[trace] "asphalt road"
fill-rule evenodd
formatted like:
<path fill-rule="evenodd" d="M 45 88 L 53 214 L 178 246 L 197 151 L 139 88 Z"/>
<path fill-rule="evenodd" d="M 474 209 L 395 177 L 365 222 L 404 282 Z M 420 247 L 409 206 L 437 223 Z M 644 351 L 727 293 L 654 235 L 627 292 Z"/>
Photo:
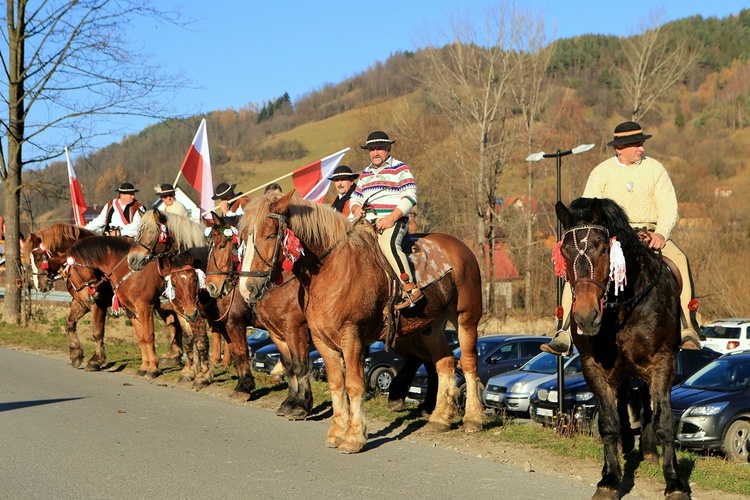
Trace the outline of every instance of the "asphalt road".
<path fill-rule="evenodd" d="M 329 421 L 292 422 L 276 416 L 270 411 L 224 401 L 209 395 L 172 388 L 119 373 L 89 373 L 71 368 L 67 363 L 32 353 L 0 349 L 0 419 L 3 437 L 0 442 L 0 498 L 68 499 L 109 498 L 137 499 L 234 498 L 393 498 L 407 495 L 412 498 L 589 498 L 593 491 L 591 486 L 551 477 L 483 459 L 396 439 L 390 435 L 372 436 L 363 454 L 344 455 L 323 445 Z"/>

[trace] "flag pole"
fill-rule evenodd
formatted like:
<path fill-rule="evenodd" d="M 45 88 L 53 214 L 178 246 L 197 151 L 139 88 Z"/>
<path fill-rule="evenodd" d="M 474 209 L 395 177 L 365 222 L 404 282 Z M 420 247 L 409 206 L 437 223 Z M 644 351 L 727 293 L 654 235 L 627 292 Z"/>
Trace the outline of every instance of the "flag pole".
<path fill-rule="evenodd" d="M 182 170 L 179 170 L 174 182 L 173 182 L 172 186 L 176 188 L 177 187 L 177 183 L 180 178 L 182 174 Z"/>

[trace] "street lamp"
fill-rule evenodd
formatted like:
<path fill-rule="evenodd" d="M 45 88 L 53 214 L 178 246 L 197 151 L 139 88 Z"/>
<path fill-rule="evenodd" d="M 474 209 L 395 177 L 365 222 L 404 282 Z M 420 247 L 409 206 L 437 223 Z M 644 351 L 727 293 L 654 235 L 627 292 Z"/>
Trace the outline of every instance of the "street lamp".
<path fill-rule="evenodd" d="M 557 149 L 556 153 L 549 153 L 540 152 L 529 155 L 525 161 L 536 162 L 540 161 L 544 158 L 556 158 L 557 176 L 557 202 L 561 202 L 561 157 L 573 154 L 579 154 L 588 151 L 594 147 L 594 144 L 581 144 L 569 150 L 565 151 Z M 561 416 L 563 412 L 564 390 L 564 379 L 563 356 L 559 356 L 557 367 L 558 397 L 558 411 Z M 559 277 L 556 280 L 557 308 L 556 306 L 557 326 L 558 332 L 562 327 L 564 313 L 561 306 L 563 285 L 563 278 Z M 558 218 L 556 233 L 557 241 L 562 240 L 562 224 Z"/>

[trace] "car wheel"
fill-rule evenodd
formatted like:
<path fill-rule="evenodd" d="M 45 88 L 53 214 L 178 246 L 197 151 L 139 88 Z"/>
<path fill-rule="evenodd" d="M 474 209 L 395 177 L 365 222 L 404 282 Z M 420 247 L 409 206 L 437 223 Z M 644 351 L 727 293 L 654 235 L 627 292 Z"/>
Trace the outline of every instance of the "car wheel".
<path fill-rule="evenodd" d="M 748 462 L 748 439 L 750 439 L 750 422 L 743 420 L 738 420 L 730 425 L 725 435 L 722 448 L 727 458 L 732 461 L 739 462 Z"/>
<path fill-rule="evenodd" d="M 379 367 L 372 371 L 370 378 L 370 383 L 371 387 L 380 392 L 387 392 L 389 389 L 395 375 L 395 374 L 391 369 L 384 367 Z"/>

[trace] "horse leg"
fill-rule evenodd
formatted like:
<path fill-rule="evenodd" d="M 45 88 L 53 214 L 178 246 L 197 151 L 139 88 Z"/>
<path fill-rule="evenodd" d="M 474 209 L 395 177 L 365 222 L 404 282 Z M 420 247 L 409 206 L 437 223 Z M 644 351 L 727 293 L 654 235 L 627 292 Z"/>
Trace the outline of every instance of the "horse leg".
<path fill-rule="evenodd" d="M 211 362 L 213 366 L 218 366 L 221 360 L 221 344 L 222 338 L 220 332 L 212 329 L 211 334 Z M 225 355 L 225 361 L 227 361 L 227 358 L 231 359 L 231 350 L 229 356 Z M 229 351 L 229 345 L 227 342 L 226 347 Z"/>
<path fill-rule="evenodd" d="M 688 483 L 679 475 L 675 447 L 675 432 L 674 417 L 670 405 L 672 373 L 663 373 L 670 370 L 658 371 L 652 375 L 650 383 L 651 403 L 655 432 L 662 446 L 663 454 L 663 462 L 662 467 L 666 485 L 664 494 L 666 498 L 674 500 L 689 500 L 691 490 Z"/>
<path fill-rule="evenodd" d="M 183 319 L 179 317 L 180 326 L 183 333 L 183 345 L 185 356 L 184 366 L 180 372 L 180 376 L 178 382 L 182 383 L 186 382 L 190 382 L 194 380 L 196 375 L 196 364 L 194 348 L 194 333 L 193 326 L 199 329 L 199 325 L 189 324 Z"/>
<path fill-rule="evenodd" d="M 144 376 L 149 379 L 154 379 L 161 375 L 158 358 L 155 347 L 154 322 L 153 309 L 150 304 L 145 304 L 137 308 L 138 320 L 141 328 L 139 340 L 144 357 L 141 368 L 145 370 Z M 134 325 L 137 323 L 133 321 Z"/>
<path fill-rule="evenodd" d="M 444 432 L 450 429 L 452 419 L 457 415 L 456 401 L 459 391 L 455 382 L 455 359 L 452 353 L 435 362 L 435 369 L 437 373 L 438 381 L 438 388 L 435 408 L 430 415 L 427 430 L 430 432 Z M 472 376 L 466 373 L 468 390 L 468 378 L 476 378 L 475 374 Z M 476 381 L 474 381 L 474 388 L 476 388 Z"/>
<path fill-rule="evenodd" d="M 225 368 L 229 367 L 232 358 L 231 355 L 231 349 L 229 344 L 225 343 L 224 351 L 224 355 L 221 363 L 224 368 Z M 219 339 L 221 339 L 221 337 L 219 334 Z"/>
<path fill-rule="evenodd" d="M 635 438 L 633 430 L 631 426 L 631 417 L 630 413 L 631 407 L 638 407 L 638 410 L 633 409 L 634 412 L 640 410 L 638 405 L 632 405 L 631 396 L 638 397 L 631 393 L 629 380 L 625 379 L 618 389 L 617 394 L 617 406 L 620 423 L 620 434 L 622 449 L 622 454 L 625 455 L 633 451 L 635 446 Z M 633 414 L 633 419 L 637 416 Z"/>
<path fill-rule="evenodd" d="M 249 355 L 246 337 L 247 320 L 244 316 L 245 311 L 238 312 L 230 310 L 226 323 L 226 332 L 231 349 L 231 357 L 233 361 L 237 372 L 238 382 L 232 395 L 232 399 L 247 401 L 255 388 L 255 382 L 249 366 Z M 226 307 L 235 307 L 235 300 L 226 304 Z"/>
<path fill-rule="evenodd" d="M 279 350 L 284 368 L 288 376 L 288 396 L 277 411 L 277 415 L 281 415 L 293 420 L 306 418 L 312 409 L 313 398 L 310 380 L 311 372 L 309 357 L 309 336 L 306 325 L 301 325 L 286 331 L 291 332 L 286 339 L 278 339 L 277 346 Z"/>
<path fill-rule="evenodd" d="M 200 320 L 191 326 L 193 334 L 193 342 L 195 357 L 195 365 L 196 373 L 193 388 L 197 391 L 210 385 L 213 381 L 213 372 L 209 357 L 209 347 L 208 336 L 206 330 L 206 321 Z"/>
<path fill-rule="evenodd" d="M 406 354 L 404 364 L 393 379 L 389 388 L 388 401 L 388 409 L 391 411 L 399 411 L 404 409 L 405 399 L 408 393 L 409 387 L 414 376 L 419 368 L 424 363 L 422 359 L 412 354 Z M 432 365 L 432 362 L 427 362 L 426 365 Z"/>
<path fill-rule="evenodd" d="M 68 338 L 69 354 L 71 364 L 74 368 L 78 368 L 81 364 L 84 358 L 84 354 L 76 331 L 78 322 L 89 310 L 88 306 L 75 299 L 71 301 L 69 312 L 66 321 L 66 333 Z"/>
<path fill-rule="evenodd" d="M 329 347 L 325 342 L 321 341 L 317 342 L 313 339 L 315 345 L 321 356 L 324 361 L 328 384 L 331 395 L 333 415 L 331 420 L 332 422 L 327 434 L 325 445 L 331 448 L 337 448 L 342 442 L 344 434 L 348 426 L 349 420 L 349 401 L 346 393 L 344 389 L 345 377 L 343 358 L 341 353 Z"/>
<path fill-rule="evenodd" d="M 179 366 L 182 362 L 182 357 L 183 353 L 182 349 L 183 341 L 182 337 L 183 333 L 181 324 L 178 320 L 177 316 L 170 305 L 166 304 L 157 306 L 156 311 L 165 323 L 170 332 L 171 336 L 170 348 L 162 357 L 159 361 L 159 365 L 166 367 Z"/>
<path fill-rule="evenodd" d="M 141 354 L 142 363 L 136 373 L 136 376 L 144 377 L 148 371 L 148 355 L 146 348 L 143 332 L 143 326 L 140 319 L 134 316 L 129 314 L 127 310 L 126 311 L 133 326 Z"/>
<path fill-rule="evenodd" d="M 91 308 L 93 320 L 93 339 L 95 343 L 95 353 L 88 361 L 85 370 L 91 372 L 96 371 L 100 371 L 106 363 L 106 352 L 104 344 L 104 334 L 106 318 L 107 308 L 95 304 Z"/>
<path fill-rule="evenodd" d="M 342 333 L 343 338 L 348 340 L 343 343 L 348 346 L 344 351 L 345 388 L 349 403 L 349 422 L 341 442 L 337 448 L 341 453 L 357 453 L 363 449 L 367 441 L 367 423 L 364 408 L 366 385 L 364 378 L 364 348 L 357 338 L 358 334 L 356 327 Z"/>
<path fill-rule="evenodd" d="M 620 436 L 620 419 L 618 413 L 616 391 L 604 381 L 603 375 L 597 373 L 596 382 L 592 385 L 592 389 L 599 403 L 599 431 L 602 441 L 604 450 L 604 465 L 602 471 L 602 477 L 597 485 L 597 489 L 592 499 L 610 499 L 615 500 L 619 498 L 619 489 L 622 478 L 622 471 L 619 458 L 618 447 Z"/>

